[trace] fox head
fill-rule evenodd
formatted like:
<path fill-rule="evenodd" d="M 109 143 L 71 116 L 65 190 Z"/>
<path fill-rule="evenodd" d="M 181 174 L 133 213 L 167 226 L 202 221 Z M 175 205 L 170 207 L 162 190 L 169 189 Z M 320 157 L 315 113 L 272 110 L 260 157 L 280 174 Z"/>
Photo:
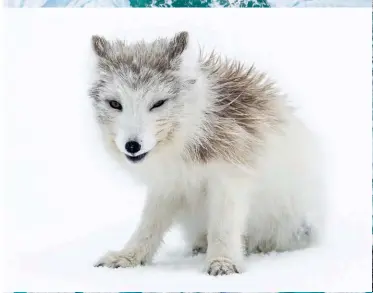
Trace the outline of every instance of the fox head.
<path fill-rule="evenodd" d="M 154 151 L 159 145 L 172 144 L 177 132 L 193 119 L 193 110 L 198 102 L 198 96 L 192 94 L 197 82 L 196 74 L 189 70 L 185 72 L 185 55 L 188 48 L 188 32 L 180 32 L 170 39 L 166 38 L 160 38 L 151 42 L 140 41 L 135 43 L 129 44 L 122 40 L 111 42 L 100 36 L 92 36 L 92 42 L 93 50 L 98 60 L 97 65 L 97 76 L 90 90 L 89 94 L 93 101 L 96 116 L 102 130 L 114 149 L 133 163 L 142 161 L 146 156 Z"/>

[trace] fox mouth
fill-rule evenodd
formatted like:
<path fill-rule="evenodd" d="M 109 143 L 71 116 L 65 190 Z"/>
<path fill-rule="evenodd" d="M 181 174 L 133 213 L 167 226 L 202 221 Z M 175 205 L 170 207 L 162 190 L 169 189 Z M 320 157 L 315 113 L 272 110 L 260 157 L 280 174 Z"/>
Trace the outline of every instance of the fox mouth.
<path fill-rule="evenodd" d="M 127 159 L 132 162 L 135 163 L 139 162 L 144 159 L 144 157 L 149 153 L 147 152 L 145 153 L 144 153 L 140 155 L 136 156 L 132 156 L 126 155 Z"/>

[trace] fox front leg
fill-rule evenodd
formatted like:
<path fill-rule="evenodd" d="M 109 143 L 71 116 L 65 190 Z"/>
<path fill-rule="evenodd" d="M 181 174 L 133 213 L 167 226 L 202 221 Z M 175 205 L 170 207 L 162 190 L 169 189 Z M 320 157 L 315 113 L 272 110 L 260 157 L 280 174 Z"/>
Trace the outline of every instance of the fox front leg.
<path fill-rule="evenodd" d="M 95 265 L 97 267 L 103 266 L 112 268 L 127 267 L 133 267 L 151 262 L 153 257 L 160 245 L 164 235 L 171 225 L 175 214 L 178 208 L 176 203 L 164 197 L 153 196 L 149 196 L 146 202 L 142 215 L 140 224 L 137 228 L 124 248 L 118 251 L 110 251 L 100 258 Z"/>
<path fill-rule="evenodd" d="M 247 176 L 237 173 L 224 171 L 224 174 L 217 174 L 209 184 L 208 192 L 207 196 L 208 200 L 208 233 L 207 240 L 208 244 L 207 253 L 207 263 L 206 270 L 208 274 L 215 276 L 233 274 L 242 272 L 243 268 L 243 256 L 241 235 L 242 235 L 247 217 L 248 207 L 248 192 L 249 188 Z M 230 167 L 225 168 L 220 169 L 225 170 Z"/>

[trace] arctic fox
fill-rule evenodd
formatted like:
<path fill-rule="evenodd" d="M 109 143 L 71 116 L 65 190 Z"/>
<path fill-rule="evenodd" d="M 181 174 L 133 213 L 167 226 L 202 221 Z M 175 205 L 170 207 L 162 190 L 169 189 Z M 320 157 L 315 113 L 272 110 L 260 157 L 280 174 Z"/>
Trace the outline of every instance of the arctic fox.
<path fill-rule="evenodd" d="M 127 43 L 121 40 L 109 41 L 99 36 L 92 36 L 93 49 L 97 57 L 97 70 L 95 80 L 89 92 L 106 145 L 110 153 L 141 182 L 146 185 L 148 193 L 140 224 L 122 250 L 107 253 L 94 265 L 114 268 L 139 266 L 150 262 L 161 244 L 164 235 L 173 224 L 180 224 L 184 229 L 192 254 L 206 253 L 205 272 L 211 275 L 223 275 L 242 272 L 244 256 L 256 252 L 289 251 L 308 247 L 317 240 L 323 225 L 322 180 L 318 148 L 312 134 L 294 114 L 286 99 L 264 73 L 233 60 L 223 59 L 216 53 L 206 55 L 192 47 L 188 32 L 179 32 L 171 38 L 164 37 L 150 42 Z"/>

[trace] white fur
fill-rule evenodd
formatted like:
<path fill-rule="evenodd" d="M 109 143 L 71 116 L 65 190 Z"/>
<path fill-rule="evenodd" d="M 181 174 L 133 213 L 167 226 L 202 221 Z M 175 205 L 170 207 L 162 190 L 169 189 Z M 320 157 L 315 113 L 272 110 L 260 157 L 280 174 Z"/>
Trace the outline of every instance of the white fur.
<path fill-rule="evenodd" d="M 323 215 L 323 204 L 320 200 L 322 193 L 322 166 L 312 134 L 289 110 L 285 127 L 282 133 L 268 132 L 264 146 L 255 161 L 255 166 L 241 166 L 218 159 L 204 163 L 195 163 L 184 161 L 180 155 L 185 141 L 191 136 L 197 135 L 203 111 L 214 97 L 209 93 L 207 81 L 200 71 L 194 69 L 194 76 L 197 80 L 195 87 L 185 98 L 185 109 L 193 119 L 176 134 L 174 143 L 154 148 L 142 162 L 134 164 L 123 158 L 125 167 L 148 188 L 148 194 L 140 224 L 123 250 L 109 253 L 100 259 L 97 264 L 112 267 L 128 267 L 151 261 L 159 246 L 166 231 L 174 224 L 179 223 L 185 228 L 186 240 L 194 247 L 199 247 L 204 251 L 208 242 L 205 270 L 214 275 L 228 274 L 243 271 L 243 256 L 259 250 L 264 252 L 272 250 L 283 251 L 303 248 L 311 245 L 321 231 Z M 146 124 L 145 112 L 135 115 L 131 112 L 124 111 L 119 127 L 122 131 L 116 141 L 118 148 L 123 151 L 123 145 L 130 135 L 139 135 L 145 133 L 150 126 Z M 150 138 L 145 147 L 150 150 L 154 145 Z M 301 229 L 311 227 L 312 231 L 309 235 Z M 130 98 L 129 108 L 134 107 L 130 103 L 135 103 L 135 98 Z M 129 125 L 138 131 L 130 134 Z M 183 67 L 190 75 L 191 67 Z"/>

